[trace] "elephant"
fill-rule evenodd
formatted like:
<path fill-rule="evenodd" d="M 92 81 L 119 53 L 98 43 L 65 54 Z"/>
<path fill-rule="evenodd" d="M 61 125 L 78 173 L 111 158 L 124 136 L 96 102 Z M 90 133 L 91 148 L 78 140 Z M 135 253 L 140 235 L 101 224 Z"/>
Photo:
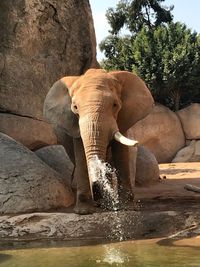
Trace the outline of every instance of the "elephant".
<path fill-rule="evenodd" d="M 78 214 L 87 214 L 95 212 L 94 183 L 94 178 L 91 169 L 91 164 L 96 157 L 103 162 L 108 162 L 108 150 L 112 156 L 112 165 L 117 171 L 117 177 L 119 184 L 119 193 L 121 202 L 133 199 L 133 191 L 131 187 L 129 161 L 129 150 L 128 146 L 136 146 L 138 142 L 125 137 L 127 131 L 130 127 L 150 113 L 154 105 L 154 100 L 149 90 L 141 78 L 132 72 L 124 71 L 112 71 L 108 72 L 102 69 L 90 69 L 80 76 L 70 76 L 64 77 L 53 84 L 46 97 L 44 103 L 43 113 L 46 121 L 52 124 L 54 130 L 57 136 L 58 142 L 64 146 L 75 167 L 74 172 L 74 176 L 76 180 L 76 201 L 74 211 Z"/>

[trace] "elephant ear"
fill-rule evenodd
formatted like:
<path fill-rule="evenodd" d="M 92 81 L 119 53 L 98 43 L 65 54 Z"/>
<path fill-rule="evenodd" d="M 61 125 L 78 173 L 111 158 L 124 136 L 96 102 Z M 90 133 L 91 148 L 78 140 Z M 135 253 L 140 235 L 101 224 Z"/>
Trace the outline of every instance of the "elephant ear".
<path fill-rule="evenodd" d="M 47 121 L 52 124 L 53 128 L 56 130 L 58 129 L 75 138 L 81 137 L 80 136 L 80 135 L 77 116 L 71 111 L 71 98 L 69 94 L 69 89 L 72 85 L 79 77 L 75 76 L 68 76 L 70 77 L 65 77 L 55 83 L 54 84 L 49 91 L 46 97 L 44 102 L 43 115 L 46 121 Z"/>
<path fill-rule="evenodd" d="M 154 101 L 152 96 L 149 90 L 146 86 L 144 82 L 135 74 L 127 71 L 114 71 L 109 73 L 118 80 L 121 85 L 121 95 L 122 107 L 118 115 L 118 119 L 117 120 L 119 129 L 123 132 L 126 132 L 130 127 L 150 113 L 154 105 Z"/>

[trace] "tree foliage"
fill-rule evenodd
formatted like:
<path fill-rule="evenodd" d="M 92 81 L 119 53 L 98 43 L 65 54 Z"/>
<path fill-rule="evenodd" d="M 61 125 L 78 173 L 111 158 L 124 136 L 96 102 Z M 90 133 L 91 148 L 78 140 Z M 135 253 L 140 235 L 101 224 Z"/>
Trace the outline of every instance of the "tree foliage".
<path fill-rule="evenodd" d="M 131 70 L 134 63 L 132 53 L 132 40 L 129 36 L 119 37 L 115 35 L 114 36 L 110 35 L 105 39 L 103 43 L 100 44 L 100 49 L 105 52 L 104 53 L 106 57 L 106 60 L 103 60 L 101 63 L 104 68 L 108 70 L 116 69 L 123 70 Z"/>
<path fill-rule="evenodd" d="M 200 36 L 195 32 L 193 32 L 184 25 L 178 22 L 172 22 L 172 17 L 171 13 L 172 7 L 168 8 L 163 8 L 160 3 L 165 0 L 144 0 L 124 1 L 119 2 L 116 9 L 109 9 L 107 13 L 107 17 L 112 29 L 109 36 L 101 42 L 100 49 L 105 52 L 106 59 L 102 62 L 102 66 L 108 70 L 117 69 L 133 71 L 139 74 L 145 81 L 154 95 L 155 100 L 175 110 L 192 102 L 200 102 L 200 85 L 199 81 L 200 73 Z M 130 35 L 121 37 L 118 33 L 125 24 L 130 31 Z"/>
<path fill-rule="evenodd" d="M 134 64 L 132 66 L 132 71 L 136 71 L 146 82 L 149 86 L 156 100 L 176 110 L 181 106 L 185 105 L 191 102 L 196 102 L 200 90 L 200 86 L 198 81 L 200 76 L 200 40 L 198 35 L 194 33 L 183 24 L 176 22 L 178 23 L 171 23 L 166 26 L 158 26 L 155 30 L 150 32 L 143 28 L 133 41 L 132 46 L 132 52 L 134 60 Z"/>
<path fill-rule="evenodd" d="M 129 31 L 133 34 L 139 32 L 145 25 L 149 29 L 151 29 L 165 23 L 171 22 L 173 18 L 171 11 L 173 10 L 173 6 L 168 8 L 161 5 L 164 0 L 138 0 L 130 1 L 126 0 L 122 0 L 118 3 L 116 8 L 109 8 L 106 13 L 106 17 L 111 27 L 110 34 L 117 34 L 125 25 Z"/>

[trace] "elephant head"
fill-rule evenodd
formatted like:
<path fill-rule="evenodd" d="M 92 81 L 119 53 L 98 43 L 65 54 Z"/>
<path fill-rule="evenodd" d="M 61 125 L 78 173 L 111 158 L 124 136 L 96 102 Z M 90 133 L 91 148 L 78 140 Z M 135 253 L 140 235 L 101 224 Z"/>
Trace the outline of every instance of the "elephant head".
<path fill-rule="evenodd" d="M 150 93 L 144 82 L 135 74 L 125 71 L 117 71 L 109 72 L 99 69 L 91 69 L 81 76 L 77 76 L 65 77 L 55 83 L 49 92 L 45 100 L 44 107 L 44 117 L 56 127 L 60 127 L 69 135 L 75 138 L 81 137 L 83 144 L 88 167 L 95 156 L 106 162 L 106 154 L 109 143 L 114 139 L 126 145 L 134 145 L 138 142 L 128 139 L 124 135 L 129 128 L 148 114 L 152 109 L 154 102 Z M 89 179 L 92 179 L 89 171 Z"/>

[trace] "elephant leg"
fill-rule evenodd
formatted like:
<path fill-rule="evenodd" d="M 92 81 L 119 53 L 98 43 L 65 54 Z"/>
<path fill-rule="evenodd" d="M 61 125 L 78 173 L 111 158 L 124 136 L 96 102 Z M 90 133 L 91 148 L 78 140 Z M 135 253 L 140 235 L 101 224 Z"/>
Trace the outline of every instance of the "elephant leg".
<path fill-rule="evenodd" d="M 88 173 L 85 154 L 83 144 L 81 138 L 77 138 L 79 139 L 74 139 L 74 143 L 75 161 L 75 166 L 74 177 L 76 180 L 76 186 L 77 190 L 76 195 L 76 204 L 74 209 L 75 213 L 80 214 L 86 214 L 93 213 L 94 211 L 94 205 L 91 193 L 88 175 Z"/>
<path fill-rule="evenodd" d="M 130 169 L 130 154 L 129 147 L 123 145 L 115 141 L 113 141 L 112 146 L 112 155 L 114 167 L 115 167 L 118 173 L 118 180 L 119 194 L 120 202 L 125 205 L 128 201 L 133 200 L 133 186 L 134 182 L 135 174 L 134 168 L 133 168 L 135 160 L 134 158 L 132 159 L 131 157 L 131 161 L 134 161 Z M 136 154 L 135 157 L 136 159 Z"/>
<path fill-rule="evenodd" d="M 57 126 L 58 127 L 54 127 L 54 131 L 57 137 L 58 141 L 59 144 L 63 145 L 66 151 L 66 152 L 68 155 L 73 164 L 75 164 L 75 159 L 73 143 L 73 138 L 71 137 L 63 131 L 63 129 Z"/>

